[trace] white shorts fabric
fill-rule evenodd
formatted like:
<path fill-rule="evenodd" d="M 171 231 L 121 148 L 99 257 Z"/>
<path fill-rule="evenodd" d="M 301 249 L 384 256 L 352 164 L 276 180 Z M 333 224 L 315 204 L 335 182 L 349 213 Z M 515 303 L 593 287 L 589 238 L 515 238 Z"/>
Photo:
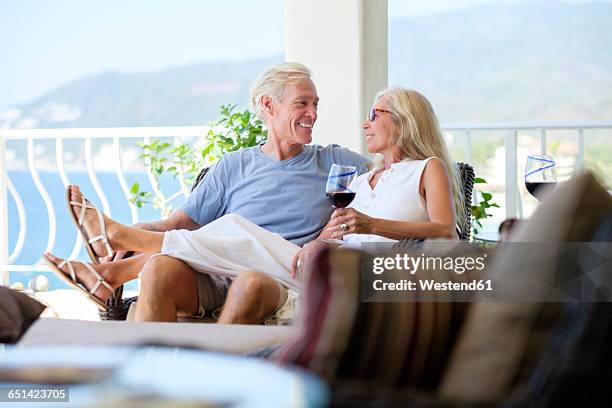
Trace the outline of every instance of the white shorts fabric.
<path fill-rule="evenodd" d="M 182 260 L 196 271 L 210 275 L 233 278 L 246 271 L 253 271 L 262 272 L 275 279 L 285 287 L 301 292 L 302 283 L 298 280 L 292 278 L 290 274 L 291 262 L 293 255 L 300 250 L 300 247 L 286 240 L 279 235 L 266 230 L 238 215 L 228 214 L 194 231 L 184 230 L 166 231 L 161 253 Z"/>
<path fill-rule="evenodd" d="M 181 260 L 201 274 L 196 278 L 198 283 L 198 315 L 219 315 L 233 278 L 246 271 L 262 272 L 276 280 L 286 290 L 282 291 L 278 309 L 266 320 L 272 324 L 290 324 L 295 314 L 295 305 L 302 287 L 302 282 L 291 277 L 291 260 L 300 247 L 238 215 L 228 214 L 194 231 L 184 230 L 167 231 L 164 237 L 161 253 Z"/>

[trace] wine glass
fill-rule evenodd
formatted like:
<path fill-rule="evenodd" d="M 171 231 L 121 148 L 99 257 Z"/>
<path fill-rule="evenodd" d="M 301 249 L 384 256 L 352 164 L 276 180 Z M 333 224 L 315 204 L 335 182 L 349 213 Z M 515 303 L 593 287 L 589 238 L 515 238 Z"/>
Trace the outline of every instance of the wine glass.
<path fill-rule="evenodd" d="M 356 193 L 350 190 L 349 186 L 356 176 L 357 170 L 355 166 L 347 166 L 335 164 L 332 164 L 328 177 L 326 187 L 326 194 L 334 208 L 345 208 L 352 202 Z"/>
<path fill-rule="evenodd" d="M 556 187 L 557 181 L 555 171 L 556 164 L 554 158 L 548 155 L 528 155 L 525 170 L 525 185 L 529 193 L 539 201 L 540 201 L 551 191 Z"/>
<path fill-rule="evenodd" d="M 357 170 L 355 166 L 343 166 L 345 165 L 332 164 L 328 177 L 326 187 L 326 194 L 331 203 L 334 208 L 346 208 L 353 200 L 356 193 L 349 188 L 351 183 L 355 178 L 357 174 Z M 325 238 L 322 241 L 340 244 L 345 242 L 341 240 Z"/>

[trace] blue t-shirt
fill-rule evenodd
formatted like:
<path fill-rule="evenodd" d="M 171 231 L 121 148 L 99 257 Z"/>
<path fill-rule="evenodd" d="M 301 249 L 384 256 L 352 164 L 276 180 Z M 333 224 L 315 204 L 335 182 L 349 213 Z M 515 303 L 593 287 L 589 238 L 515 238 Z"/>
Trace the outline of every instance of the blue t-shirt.
<path fill-rule="evenodd" d="M 316 238 L 328 220 L 333 210 L 325 194 L 325 187 L 328 174 L 333 163 L 356 166 L 359 174 L 367 172 L 369 160 L 363 156 L 337 145 L 306 145 L 301 153 L 288 159 L 280 161 L 266 155 L 261 150 L 260 146 L 244 149 L 224 155 L 209 171 L 201 182 L 180 209 L 200 225 L 204 225 L 226 214 L 238 214 L 269 231 L 280 235 L 284 238 L 300 246 Z"/>

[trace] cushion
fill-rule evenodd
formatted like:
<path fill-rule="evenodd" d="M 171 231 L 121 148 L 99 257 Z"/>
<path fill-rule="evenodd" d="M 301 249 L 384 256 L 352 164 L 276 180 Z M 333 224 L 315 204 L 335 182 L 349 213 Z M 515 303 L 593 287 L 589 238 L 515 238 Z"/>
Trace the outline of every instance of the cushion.
<path fill-rule="evenodd" d="M 439 391 L 443 398 L 470 403 L 491 403 L 508 397 L 537 363 L 544 350 L 550 347 L 555 329 L 567 316 L 565 312 L 566 305 L 558 303 L 476 301 L 470 309 L 463 331 L 454 350 Z M 586 242 L 590 241 L 598 227 L 612 210 L 612 198 L 591 173 L 584 173 L 562 184 L 541 203 L 530 219 L 520 224 L 509 240 L 516 242 L 545 243 L 551 244 L 565 242 Z M 555 262 L 530 264 L 522 268 L 516 268 L 514 263 L 526 257 L 519 246 L 509 245 L 499 251 L 487 273 L 492 279 L 501 278 L 529 281 L 535 277 L 542 282 L 553 282 L 557 267 Z M 532 296 L 542 299 L 553 289 L 546 285 L 530 288 Z M 580 273 L 579 267 L 573 270 L 574 276 Z"/>
<path fill-rule="evenodd" d="M 466 303 L 452 302 L 451 298 L 442 298 L 436 293 L 420 294 L 415 299 L 395 299 L 393 294 L 388 294 L 383 301 L 369 295 L 371 273 L 360 275 L 372 267 L 372 258 L 382 255 L 389 256 L 388 252 L 367 253 L 351 250 L 342 249 L 338 250 L 324 250 L 315 257 L 315 261 L 307 265 L 303 320 L 299 335 L 280 352 L 282 363 L 292 363 L 311 370 L 324 377 L 338 389 L 345 387 L 355 389 L 357 383 L 360 390 L 375 393 L 387 388 L 396 389 L 417 388 L 423 390 L 434 389 L 439 382 L 463 317 Z M 475 276 L 473 271 L 459 275 L 451 271 L 437 270 L 433 271 L 419 271 L 419 278 L 432 279 L 444 282 L 449 280 L 460 281 Z M 384 272 L 387 281 L 399 281 L 407 277 L 405 272 L 391 268 Z M 465 254 L 465 247 L 460 247 L 454 242 L 442 249 L 446 256 Z M 418 253 L 432 254 L 437 250 L 426 245 Z M 483 248 L 473 248 L 478 254 Z"/>
<path fill-rule="evenodd" d="M 608 383 L 609 373 L 612 366 L 612 303 L 608 301 L 602 302 L 566 302 L 562 304 L 561 317 L 551 333 L 551 339 L 522 385 L 513 393 L 512 398 L 518 406 L 524 406 L 530 403 L 536 403 L 541 406 L 596 406 L 609 398 Z M 611 254 L 612 238 L 612 210 L 605 220 L 600 224 L 591 241 L 599 243 L 606 242 L 604 249 Z M 612 273 L 612 267 L 608 263 L 607 274 Z M 588 260 L 593 261 L 592 255 Z"/>
<path fill-rule="evenodd" d="M 0 285 L 0 343 L 13 343 L 17 342 L 30 326 L 35 321 L 45 308 L 41 303 L 24 294 Z"/>

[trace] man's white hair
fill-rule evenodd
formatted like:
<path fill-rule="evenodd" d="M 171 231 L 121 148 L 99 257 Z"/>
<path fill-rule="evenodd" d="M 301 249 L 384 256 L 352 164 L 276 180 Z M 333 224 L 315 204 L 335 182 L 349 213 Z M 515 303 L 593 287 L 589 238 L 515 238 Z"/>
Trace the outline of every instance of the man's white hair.
<path fill-rule="evenodd" d="M 270 68 L 263 73 L 251 89 L 251 106 L 256 115 L 261 119 L 264 120 L 263 109 L 264 109 L 261 100 L 264 95 L 271 97 L 276 102 L 282 101 L 286 86 L 295 84 L 305 80 L 312 80 L 312 73 L 305 65 L 295 62 L 288 62 L 276 65 Z"/>

